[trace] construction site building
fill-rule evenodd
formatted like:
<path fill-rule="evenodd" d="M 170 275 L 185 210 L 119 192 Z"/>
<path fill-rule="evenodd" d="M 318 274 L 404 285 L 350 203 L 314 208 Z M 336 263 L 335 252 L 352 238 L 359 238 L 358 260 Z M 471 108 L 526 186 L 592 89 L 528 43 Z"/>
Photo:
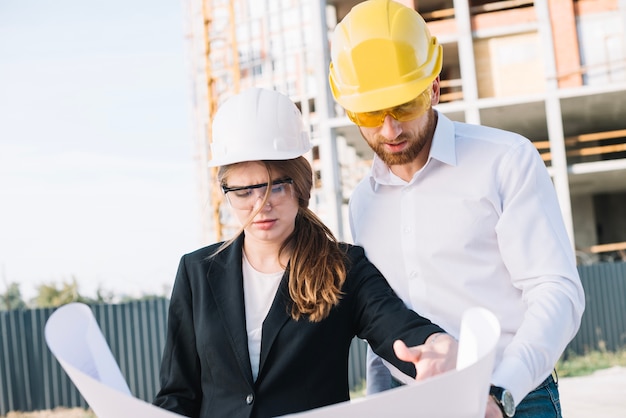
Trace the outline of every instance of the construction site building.
<path fill-rule="evenodd" d="M 626 0 L 407 0 L 399 2 L 418 10 L 443 46 L 442 95 L 438 110 L 453 120 L 496 127 L 523 134 L 535 144 L 553 179 L 563 216 L 580 264 L 626 258 Z M 347 218 L 347 202 L 355 185 L 367 174 L 373 154 L 355 127 L 333 101 L 328 85 L 329 33 L 359 0 L 185 0 L 188 32 L 188 51 L 197 151 L 199 195 L 202 209 L 199 223 L 206 244 L 230 237 L 233 230 L 212 172 L 207 166 L 211 143 L 210 123 L 218 105 L 233 94 L 252 86 L 270 88 L 286 94 L 298 105 L 310 130 L 314 146 L 309 156 L 315 170 L 315 189 L 311 206 L 341 240 L 351 241 Z M 241 115 L 241 123 L 246 123 L 246 115 Z"/>

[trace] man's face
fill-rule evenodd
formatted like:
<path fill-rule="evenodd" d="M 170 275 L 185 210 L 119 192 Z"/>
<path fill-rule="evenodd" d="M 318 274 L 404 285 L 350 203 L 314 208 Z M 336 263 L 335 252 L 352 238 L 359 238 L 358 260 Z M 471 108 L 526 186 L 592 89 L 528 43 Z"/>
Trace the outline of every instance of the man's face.
<path fill-rule="evenodd" d="M 368 144 L 384 163 L 390 166 L 409 164 L 416 160 L 422 153 L 428 151 L 436 123 L 436 113 L 431 107 L 438 102 L 439 94 L 438 78 L 430 88 L 432 92 L 426 111 L 419 113 L 414 119 L 399 121 L 393 116 L 393 111 L 385 114 L 382 125 L 374 127 L 359 126 L 360 132 Z"/>
<path fill-rule="evenodd" d="M 422 152 L 426 145 L 430 143 L 436 122 L 436 117 L 433 110 L 431 109 L 419 118 L 405 122 L 399 122 L 389 115 L 386 116 L 382 126 L 374 128 L 366 128 L 360 127 L 361 134 L 371 148 L 379 157 L 383 162 L 390 166 L 408 164 L 415 160 Z"/>

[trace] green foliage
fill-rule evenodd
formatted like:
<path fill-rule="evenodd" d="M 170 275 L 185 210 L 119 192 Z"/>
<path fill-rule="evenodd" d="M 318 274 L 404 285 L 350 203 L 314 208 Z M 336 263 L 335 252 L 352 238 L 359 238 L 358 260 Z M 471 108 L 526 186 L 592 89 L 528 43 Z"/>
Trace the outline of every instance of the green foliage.
<path fill-rule="evenodd" d="M 581 376 L 590 374 L 597 370 L 609 368 L 615 366 L 626 366 L 626 348 L 613 352 L 602 349 L 591 351 L 583 355 L 576 355 L 568 354 L 560 359 L 556 367 L 559 377 L 566 377 Z"/>
<path fill-rule="evenodd" d="M 6 284 L 6 290 L 0 293 L 0 310 L 8 310 L 32 308 L 39 308 L 58 307 L 73 302 L 79 302 L 87 304 L 103 304 L 122 303 L 139 300 L 150 300 L 164 297 L 169 291 L 165 287 L 163 290 L 163 295 L 153 294 L 144 294 L 139 297 L 135 297 L 127 295 L 116 295 L 110 291 L 106 291 L 101 288 L 97 289 L 95 298 L 86 297 L 81 294 L 77 280 L 73 277 L 70 281 L 65 281 L 60 284 L 52 282 L 42 284 L 37 287 L 37 295 L 31 300 L 27 302 L 23 300 L 18 282 Z"/>
<path fill-rule="evenodd" d="M 80 294 L 80 290 L 76 279 L 72 278 L 70 282 L 63 282 L 60 286 L 55 283 L 43 284 L 37 287 L 38 295 L 33 301 L 34 307 L 58 307 L 73 302 L 79 302 L 87 304 L 107 304 L 114 303 L 118 298 L 112 291 L 106 291 L 101 288 L 97 289 L 95 298 L 86 297 Z M 123 296 L 124 301 L 136 300 L 136 298 L 131 298 Z"/>
<path fill-rule="evenodd" d="M 354 389 L 350 391 L 350 399 L 354 399 L 362 397 L 366 395 L 366 382 L 364 378 Z"/>
<path fill-rule="evenodd" d="M 21 292 L 19 288 L 19 284 L 15 283 L 8 284 L 5 292 L 0 295 L 0 310 L 23 309 L 27 307 L 26 304 L 22 298 Z"/>
<path fill-rule="evenodd" d="M 55 283 L 42 284 L 37 287 L 37 295 L 34 300 L 36 306 L 41 308 L 50 307 L 58 307 L 73 302 L 79 302 L 88 303 L 89 299 L 82 297 L 79 293 L 78 283 L 74 277 L 70 282 L 64 282 L 58 287 Z"/>

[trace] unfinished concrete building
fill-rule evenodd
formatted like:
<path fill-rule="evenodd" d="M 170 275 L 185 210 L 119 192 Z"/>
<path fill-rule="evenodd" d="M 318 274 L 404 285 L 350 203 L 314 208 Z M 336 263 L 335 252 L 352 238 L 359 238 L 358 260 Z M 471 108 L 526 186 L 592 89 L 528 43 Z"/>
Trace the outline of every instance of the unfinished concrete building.
<path fill-rule="evenodd" d="M 570 236 L 582 264 L 600 260 L 626 259 L 626 0 L 403 0 L 425 17 L 430 29 L 443 45 L 442 100 L 437 109 L 454 120 L 488 125 L 521 133 L 535 144 L 551 174 Z M 316 178 L 313 208 L 342 240 L 351 241 L 347 220 L 347 202 L 354 186 L 366 173 L 373 154 L 356 129 L 334 102 L 328 88 L 329 33 L 358 0 L 187 0 L 190 76 L 192 83 L 202 227 L 206 244 L 229 236 L 230 225 L 211 171 L 206 166 L 209 151 L 211 118 L 220 102 L 240 90 L 253 86 L 272 88 L 288 95 L 298 104 L 309 127 L 315 147 L 309 156 L 314 166 Z"/>

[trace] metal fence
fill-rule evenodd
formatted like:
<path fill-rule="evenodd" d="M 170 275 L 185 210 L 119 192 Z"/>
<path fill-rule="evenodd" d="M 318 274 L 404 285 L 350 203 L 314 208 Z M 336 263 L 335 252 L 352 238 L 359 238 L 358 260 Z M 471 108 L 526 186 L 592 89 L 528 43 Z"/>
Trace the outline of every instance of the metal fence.
<path fill-rule="evenodd" d="M 595 263 L 587 266 L 578 266 L 583 286 L 585 290 L 586 307 L 582 319 L 580 328 L 576 336 L 569 344 L 566 353 L 583 354 L 591 350 L 603 350 L 614 351 L 626 347 L 626 262 Z"/>
<path fill-rule="evenodd" d="M 87 407 L 86 403 L 47 347 L 44 337 L 44 325 L 54 309 L 43 309 L 4 311 L 0 312 L 0 416 L 12 411 L 28 411 L 52 409 L 59 406 L 68 407 Z M 116 305 L 92 305 L 92 310 L 133 394 L 140 399 L 150 402 L 158 391 L 158 370 L 165 339 L 168 299 L 156 299 Z M 605 263 L 578 267 L 586 294 L 586 309 L 579 332 L 568 347 L 567 353 L 581 354 L 596 349 L 617 350 L 626 346 L 626 263 Z M 354 340 L 350 352 L 349 381 L 351 390 L 361 384 L 365 377 L 365 342 Z"/>
<path fill-rule="evenodd" d="M 0 312 L 0 415 L 4 415 L 10 411 L 29 411 L 53 409 L 58 406 L 71 407 L 87 407 L 86 403 L 58 362 L 47 347 L 44 335 L 45 323 L 54 310 L 53 308 L 42 309 L 7 311 Z M 137 301 L 116 305 L 92 305 L 92 310 L 133 394 L 142 400 L 151 400 L 156 394 L 158 382 L 158 372 L 162 349 L 164 347 L 168 299 L 156 299 L 147 301 Z"/>

